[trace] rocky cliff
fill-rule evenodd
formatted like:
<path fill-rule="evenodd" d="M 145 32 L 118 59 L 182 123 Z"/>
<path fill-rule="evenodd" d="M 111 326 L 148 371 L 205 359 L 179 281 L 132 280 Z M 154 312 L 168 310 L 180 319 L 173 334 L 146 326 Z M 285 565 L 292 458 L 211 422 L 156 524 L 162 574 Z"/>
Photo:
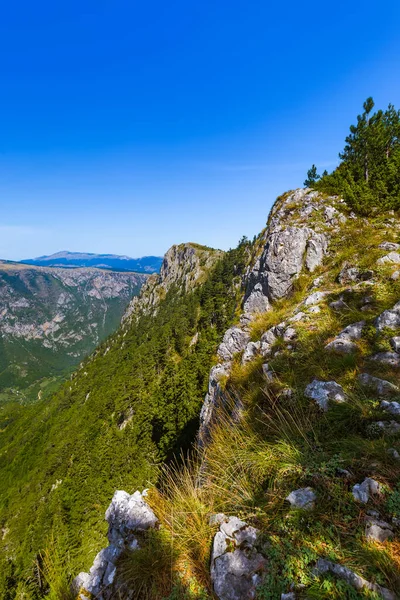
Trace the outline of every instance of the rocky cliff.
<path fill-rule="evenodd" d="M 52 387 L 52 379 L 75 366 L 118 326 L 122 315 L 131 298 L 138 293 L 147 276 L 139 274 L 114 272 L 88 268 L 71 269 L 36 267 L 3 262 L 0 267 L 0 397 L 12 399 L 32 399 L 45 392 L 48 386 Z"/>
<path fill-rule="evenodd" d="M 260 598 L 380 598 L 394 600 L 400 587 L 398 555 L 400 514 L 398 487 L 400 418 L 399 336 L 400 222 L 394 213 L 364 220 L 351 213 L 342 200 L 305 189 L 286 194 L 274 204 L 267 226 L 254 243 L 242 281 L 242 304 L 220 342 L 201 413 L 198 437 L 200 461 L 189 467 L 193 488 L 187 483 L 188 471 L 168 472 L 165 492 L 150 493 L 147 510 L 155 510 L 152 526 L 166 531 L 172 545 L 183 535 L 188 546 L 190 537 L 200 535 L 211 544 L 202 564 L 208 567 L 208 576 L 197 574 L 203 590 L 193 597 L 214 597 L 224 600 Z M 127 525 L 126 534 L 100 553 L 88 575 L 82 573 L 74 583 L 82 599 L 88 591 L 105 600 L 124 590 L 123 597 L 136 599 L 139 580 L 151 598 L 164 598 L 159 588 L 120 569 L 128 560 L 139 569 L 140 555 L 146 556 L 146 538 L 131 550 L 127 545 L 137 525 Z M 186 566 L 169 565 L 183 581 L 199 567 L 199 556 L 185 547 Z M 187 500 L 197 518 L 181 521 L 170 509 L 182 508 Z M 188 594 L 192 583 L 183 586 Z"/>
<path fill-rule="evenodd" d="M 159 303 L 166 295 L 173 285 L 178 286 L 180 293 L 186 293 L 204 281 L 215 263 L 222 257 L 224 251 L 218 250 L 192 243 L 173 245 L 164 256 L 159 274 L 150 276 L 143 287 L 140 297 L 133 298 L 126 311 L 123 320 L 129 322 L 132 317 L 134 318 L 141 314 L 150 314 L 156 310 Z"/>

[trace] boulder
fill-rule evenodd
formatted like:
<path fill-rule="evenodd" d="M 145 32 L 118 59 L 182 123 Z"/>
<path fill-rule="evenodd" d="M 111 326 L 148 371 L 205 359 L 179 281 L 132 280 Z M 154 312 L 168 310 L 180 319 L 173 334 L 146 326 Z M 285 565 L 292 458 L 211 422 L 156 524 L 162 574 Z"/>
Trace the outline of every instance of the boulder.
<path fill-rule="evenodd" d="M 245 364 L 251 361 L 259 354 L 261 346 L 261 342 L 259 341 L 257 342 L 249 342 L 246 347 L 243 354 L 242 359 L 242 364 Z"/>
<path fill-rule="evenodd" d="M 315 493 L 311 487 L 307 487 L 305 488 L 300 488 L 296 490 L 291 492 L 286 498 L 287 501 L 290 502 L 292 508 L 310 510 L 314 508 L 316 497 Z"/>
<path fill-rule="evenodd" d="M 385 241 L 380 244 L 379 244 L 378 248 L 383 249 L 387 251 L 400 250 L 400 244 L 392 242 L 386 241 Z"/>
<path fill-rule="evenodd" d="M 390 339 L 390 344 L 392 348 L 395 352 L 400 353 L 400 336 L 395 336 Z"/>
<path fill-rule="evenodd" d="M 329 401 L 333 401 L 339 403 L 346 402 L 346 397 L 343 388 L 334 381 L 323 382 L 325 381 L 314 380 L 305 388 L 305 396 L 316 401 L 320 408 L 324 411 L 328 410 Z"/>
<path fill-rule="evenodd" d="M 116 491 L 106 513 L 105 517 L 109 525 L 108 534 L 109 546 L 101 550 L 95 558 L 89 573 L 80 573 L 73 582 L 72 587 L 73 591 L 78 593 L 82 590 L 88 592 L 100 600 L 112 600 L 115 596 L 115 591 L 113 585 L 116 573 L 116 564 L 118 559 L 127 548 L 133 550 L 139 547 L 136 534 L 158 526 L 158 520 L 152 510 L 144 500 L 147 491 L 141 493 L 137 491 L 131 495 L 123 491 Z"/>
<path fill-rule="evenodd" d="M 357 484 L 353 486 L 352 493 L 355 500 L 365 504 L 369 501 L 370 497 L 375 495 L 377 496 L 381 495 L 382 491 L 381 485 L 375 480 L 371 478 L 366 478 L 361 484 Z"/>
<path fill-rule="evenodd" d="M 379 429 L 384 433 L 390 436 L 393 435 L 397 435 L 400 431 L 400 424 L 393 420 L 389 422 L 385 421 L 378 421 L 374 423 L 374 426 L 378 429 Z"/>
<path fill-rule="evenodd" d="M 211 579 L 214 591 L 219 600 L 254 600 L 257 588 L 262 581 L 262 574 L 267 566 L 267 561 L 258 551 L 255 545 L 257 541 L 258 531 L 236 517 L 224 518 L 220 524 L 220 528 L 214 538 L 211 557 Z"/>
<path fill-rule="evenodd" d="M 336 338 L 326 345 L 324 349 L 329 352 L 333 352 L 337 354 L 350 354 L 356 352 L 358 348 L 357 344 L 347 339 Z"/>
<path fill-rule="evenodd" d="M 396 368 L 400 367 L 400 355 L 395 352 L 380 352 L 370 357 L 372 358 L 370 359 L 379 363 L 390 366 Z"/>
<path fill-rule="evenodd" d="M 367 522 L 366 526 L 365 533 L 367 540 L 371 541 L 375 541 L 380 543 L 384 543 L 394 535 L 393 529 L 391 525 L 384 521 L 379 520 L 373 517 L 367 516 L 366 518 Z"/>
<path fill-rule="evenodd" d="M 315 575 L 321 575 L 330 573 L 345 581 L 349 585 L 359 591 L 364 590 L 374 592 L 385 600 L 397 600 L 396 594 L 385 588 L 377 584 L 368 581 L 347 567 L 322 558 L 317 561 L 314 571 Z"/>
<path fill-rule="evenodd" d="M 400 403 L 395 401 L 389 401 L 383 400 L 380 405 L 380 408 L 386 412 L 387 412 L 395 416 L 400 416 Z"/>
<path fill-rule="evenodd" d="M 376 330 L 381 331 L 385 329 L 396 329 L 400 327 L 400 311 L 397 307 L 397 305 L 391 309 L 383 311 L 377 318 L 375 321 Z"/>
<path fill-rule="evenodd" d="M 383 396 L 394 395 L 400 393 L 400 389 L 395 385 L 388 381 L 370 375 L 366 373 L 363 373 L 358 376 L 358 379 L 361 385 L 369 388 L 375 392 L 379 396 Z"/>
<path fill-rule="evenodd" d="M 393 264 L 400 264 L 400 255 L 398 252 L 392 251 L 386 255 L 378 259 L 377 262 L 378 265 Z"/>
<path fill-rule="evenodd" d="M 218 349 L 217 353 L 220 358 L 224 361 L 228 361 L 232 360 L 233 356 L 237 353 L 245 349 L 246 345 L 250 342 L 250 334 L 238 327 L 232 327 L 226 331 L 223 340 Z"/>

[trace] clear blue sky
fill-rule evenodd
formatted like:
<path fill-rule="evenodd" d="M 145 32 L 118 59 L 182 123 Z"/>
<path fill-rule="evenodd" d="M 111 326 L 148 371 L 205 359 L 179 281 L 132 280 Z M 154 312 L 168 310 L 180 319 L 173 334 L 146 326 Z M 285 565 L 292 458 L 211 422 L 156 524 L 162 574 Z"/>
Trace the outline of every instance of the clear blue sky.
<path fill-rule="evenodd" d="M 379 108 L 391 102 L 400 107 L 400 3 L 396 0 L 378 3 L 367 0 L 282 2 L 245 0 L 159 1 L 84 0 L 64 2 L 19 0 L 2 4 L 0 19 L 0 258 L 20 259 L 63 250 L 122 253 L 134 256 L 164 253 L 171 244 L 189 240 L 224 248 L 234 246 L 243 233 L 251 237 L 263 227 L 273 200 L 281 192 L 301 185 L 312 162 L 323 168 L 333 169 L 350 123 L 354 121 L 366 97 L 372 94 Z"/>

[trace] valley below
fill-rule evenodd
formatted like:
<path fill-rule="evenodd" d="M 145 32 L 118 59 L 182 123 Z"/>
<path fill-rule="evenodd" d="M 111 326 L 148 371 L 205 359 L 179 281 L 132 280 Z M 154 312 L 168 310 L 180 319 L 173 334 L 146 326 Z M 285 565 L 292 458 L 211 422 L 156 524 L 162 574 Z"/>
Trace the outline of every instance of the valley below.
<path fill-rule="evenodd" d="M 99 344 L 117 328 L 129 302 L 140 290 L 147 277 L 145 274 L 112 271 L 86 267 L 80 268 L 43 267 L 0 261 L 0 404 L 15 400 L 23 403 L 35 401 L 52 393 L 63 379 Z"/>

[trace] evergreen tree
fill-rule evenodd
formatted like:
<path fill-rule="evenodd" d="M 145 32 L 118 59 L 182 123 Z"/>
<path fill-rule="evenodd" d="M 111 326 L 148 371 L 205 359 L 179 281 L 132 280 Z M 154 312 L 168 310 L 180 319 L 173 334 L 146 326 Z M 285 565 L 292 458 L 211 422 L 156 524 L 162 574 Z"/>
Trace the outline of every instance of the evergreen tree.
<path fill-rule="evenodd" d="M 373 208 L 396 209 L 400 208 L 400 113 L 390 104 L 385 112 L 379 110 L 373 113 L 374 105 L 374 100 L 370 97 L 363 103 L 363 113 L 357 117 L 357 125 L 350 125 L 350 132 L 345 141 L 345 147 L 339 155 L 341 162 L 336 170 L 329 174 L 324 172 L 323 177 L 313 183 L 315 187 L 328 193 L 341 194 L 352 208 L 367 215 Z M 316 172 L 309 170 L 308 175 L 314 176 Z"/>
<path fill-rule="evenodd" d="M 317 168 L 315 164 L 314 163 L 311 168 L 307 171 L 307 177 L 305 181 L 304 182 L 304 186 L 307 187 L 312 187 L 320 178 L 320 174 L 319 176 L 317 172 Z"/>

